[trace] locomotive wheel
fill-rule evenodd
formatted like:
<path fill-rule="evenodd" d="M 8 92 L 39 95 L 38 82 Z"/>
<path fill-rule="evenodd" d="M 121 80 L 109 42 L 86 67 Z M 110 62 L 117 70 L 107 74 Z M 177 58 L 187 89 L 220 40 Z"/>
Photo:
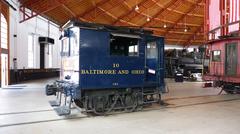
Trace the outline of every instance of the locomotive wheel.
<path fill-rule="evenodd" d="M 124 102 L 125 106 L 125 111 L 130 112 L 132 112 L 136 109 L 137 105 L 137 98 L 135 94 L 133 93 L 134 94 L 129 94 L 125 96 Z"/>
<path fill-rule="evenodd" d="M 228 94 L 234 94 L 234 87 L 231 85 L 227 85 L 227 84 L 223 86 L 222 89 Z"/>
<path fill-rule="evenodd" d="M 84 108 L 83 103 L 82 101 L 78 99 L 74 99 L 74 102 L 78 107 L 83 108 Z"/>
<path fill-rule="evenodd" d="M 223 90 L 228 94 L 234 94 L 234 91 L 226 89 Z"/>
<path fill-rule="evenodd" d="M 96 96 L 98 97 L 94 97 L 93 100 L 93 112 L 97 115 L 104 115 L 106 110 L 105 108 L 106 104 L 106 98 L 103 96 Z"/>

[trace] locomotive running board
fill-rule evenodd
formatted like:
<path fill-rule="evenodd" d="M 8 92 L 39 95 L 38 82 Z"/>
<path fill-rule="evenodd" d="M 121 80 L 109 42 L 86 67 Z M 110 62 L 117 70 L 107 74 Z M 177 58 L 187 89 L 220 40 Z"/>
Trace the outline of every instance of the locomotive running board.
<path fill-rule="evenodd" d="M 54 108 L 54 110 L 59 116 L 68 115 L 71 113 L 71 108 L 70 110 L 68 106 L 62 106 L 60 107 Z"/>
<path fill-rule="evenodd" d="M 67 96 L 63 97 L 65 98 L 64 101 L 63 105 L 61 107 L 61 96 L 60 94 L 60 98 L 59 105 L 60 103 L 59 107 L 54 108 L 54 112 L 55 110 L 56 112 L 59 116 L 69 115 L 71 112 L 72 98 L 72 96 L 70 96 L 70 98 L 68 99 L 70 99 L 68 103 L 67 98 Z M 56 104 L 57 104 L 57 101 L 53 102 Z"/>
<path fill-rule="evenodd" d="M 59 102 L 55 100 L 51 100 L 50 102 L 49 100 L 49 104 L 53 107 L 60 106 L 61 105 L 60 102 Z"/>
<path fill-rule="evenodd" d="M 56 93 L 57 95 L 56 100 L 53 100 L 49 101 L 50 105 L 53 107 L 60 106 L 62 101 L 62 92 L 58 92 Z"/>

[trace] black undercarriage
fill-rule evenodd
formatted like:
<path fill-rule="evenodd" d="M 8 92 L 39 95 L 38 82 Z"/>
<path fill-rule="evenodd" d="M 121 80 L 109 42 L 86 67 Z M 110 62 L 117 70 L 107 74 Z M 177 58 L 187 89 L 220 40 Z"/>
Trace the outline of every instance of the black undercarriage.
<path fill-rule="evenodd" d="M 46 93 L 49 95 L 56 95 L 58 100 L 54 101 L 50 101 L 50 103 L 53 107 L 57 107 L 54 109 L 58 114 L 59 115 L 67 115 L 71 113 L 71 106 L 73 101 L 77 107 L 81 108 L 82 111 L 88 114 L 88 113 L 92 113 L 98 115 L 105 115 L 114 112 L 131 112 L 138 111 L 142 109 L 144 105 L 150 105 L 153 103 L 157 103 L 161 104 L 162 103 L 161 98 L 161 94 L 159 90 L 155 87 L 149 88 L 134 88 L 116 89 L 112 89 L 90 90 L 86 90 L 82 91 L 81 99 L 77 99 L 72 96 L 70 95 L 72 94 L 66 95 L 67 93 L 61 88 L 52 85 L 46 87 Z M 63 95 L 64 100 L 61 99 Z M 63 104 L 61 102 L 64 101 Z"/>
<path fill-rule="evenodd" d="M 229 94 L 240 94 L 240 84 L 238 83 L 227 82 L 221 81 L 214 81 L 214 87 L 218 87 L 222 88 L 222 90 Z"/>

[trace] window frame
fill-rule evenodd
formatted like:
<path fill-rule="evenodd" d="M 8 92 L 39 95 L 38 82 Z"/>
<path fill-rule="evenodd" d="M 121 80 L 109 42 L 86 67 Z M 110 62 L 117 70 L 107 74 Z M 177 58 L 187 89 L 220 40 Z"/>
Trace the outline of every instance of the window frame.
<path fill-rule="evenodd" d="M 80 52 L 80 29 L 77 27 L 71 27 L 73 28 L 68 29 L 72 31 L 72 35 L 71 35 L 67 38 L 69 38 L 69 56 L 79 56 Z M 73 42 L 76 41 L 78 42 Z"/>
<path fill-rule="evenodd" d="M 115 33 L 110 33 L 109 36 L 109 55 L 112 57 L 116 57 L 114 56 L 121 57 L 139 57 L 140 53 L 140 41 L 141 37 L 138 35 L 127 34 Z M 137 39 L 137 43 L 136 45 L 127 45 L 128 47 L 128 55 L 123 55 L 112 54 L 111 51 L 111 36 L 115 37 L 128 38 L 133 39 Z M 134 50 L 134 52 L 130 52 L 133 53 L 134 53 L 134 54 L 135 55 L 129 55 L 130 54 L 129 49 L 131 46 L 133 46 Z M 135 47 L 137 47 L 137 52 L 136 52 L 135 51 Z M 137 53 L 136 55 L 135 53 Z"/>
<path fill-rule="evenodd" d="M 53 45 L 48 45 L 48 67 L 51 68 L 53 67 Z"/>
<path fill-rule="evenodd" d="M 222 53 L 221 50 L 212 50 L 211 54 L 212 52 L 211 56 L 212 62 L 221 62 L 222 61 L 221 54 Z M 220 52 L 219 57 L 220 55 L 220 59 L 218 59 L 214 58 L 214 52 Z"/>
<path fill-rule="evenodd" d="M 27 67 L 30 68 L 35 68 L 35 61 L 34 63 L 35 59 L 34 61 L 35 57 L 35 51 L 34 47 L 36 43 L 35 36 L 34 34 L 28 34 L 28 41 L 27 45 L 28 43 L 27 49 L 28 47 L 27 51 L 28 59 L 27 58 L 28 63 L 27 61 Z M 31 51 L 30 50 L 29 52 L 30 43 L 29 45 L 30 41 L 29 43 L 29 37 L 31 37 L 31 49 L 32 47 Z M 31 62 L 32 64 L 31 65 L 33 66 L 30 66 L 30 61 L 29 63 L 30 60 L 31 58 Z M 29 53 L 31 52 L 31 55 Z"/>
<path fill-rule="evenodd" d="M 9 38 L 8 31 L 8 25 L 9 25 L 6 18 L 5 17 L 1 12 L 0 14 L 2 15 L 0 16 L 1 18 L 0 24 L 1 22 L 0 27 L 1 25 L 0 30 L 0 35 L 1 39 L 0 44 L 1 42 L 1 48 L 4 49 L 9 49 L 8 38 Z"/>
<path fill-rule="evenodd" d="M 70 55 L 70 38 L 68 37 L 64 37 L 61 41 L 61 47 L 62 45 L 61 50 L 61 56 L 64 57 L 69 57 Z M 69 50 L 65 51 L 64 52 L 65 47 L 63 46 L 65 45 L 64 41 L 67 41 L 68 43 L 68 48 L 67 49 Z"/>
<path fill-rule="evenodd" d="M 158 51 L 157 41 L 149 41 L 151 42 L 147 42 L 146 49 L 146 58 L 149 59 L 158 59 L 159 58 L 158 55 L 159 52 Z M 151 50 L 152 48 L 155 52 L 155 53 L 154 57 L 153 55 L 148 55 L 152 52 L 148 50 Z M 154 48 L 152 44 L 154 43 Z M 147 47 L 150 46 L 149 48 Z"/>

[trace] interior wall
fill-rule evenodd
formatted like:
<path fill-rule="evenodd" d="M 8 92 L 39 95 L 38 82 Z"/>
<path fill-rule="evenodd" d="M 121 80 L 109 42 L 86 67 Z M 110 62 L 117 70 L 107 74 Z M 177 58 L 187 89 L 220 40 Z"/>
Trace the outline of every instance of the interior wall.
<path fill-rule="evenodd" d="M 27 69 L 28 67 L 28 35 L 29 35 L 33 34 L 36 42 L 34 46 L 34 68 L 40 69 L 40 47 L 38 42 L 38 38 L 39 36 L 43 36 L 47 37 L 48 35 L 48 21 L 41 17 L 36 17 L 26 21 L 22 23 L 19 23 L 20 19 L 20 14 L 19 10 L 15 11 L 12 9 L 10 9 L 10 69 L 14 68 L 13 67 L 13 58 L 17 58 L 17 65 L 18 69 Z M 60 43 L 59 38 L 60 34 L 61 34 L 57 25 L 51 23 L 49 27 L 49 37 L 54 39 L 55 43 L 53 46 L 52 53 L 53 53 L 52 60 L 52 67 L 50 67 L 48 63 L 49 57 L 48 52 L 48 48 L 49 47 L 45 46 L 45 68 L 59 68 L 60 66 Z M 13 36 L 16 35 L 16 37 Z"/>

